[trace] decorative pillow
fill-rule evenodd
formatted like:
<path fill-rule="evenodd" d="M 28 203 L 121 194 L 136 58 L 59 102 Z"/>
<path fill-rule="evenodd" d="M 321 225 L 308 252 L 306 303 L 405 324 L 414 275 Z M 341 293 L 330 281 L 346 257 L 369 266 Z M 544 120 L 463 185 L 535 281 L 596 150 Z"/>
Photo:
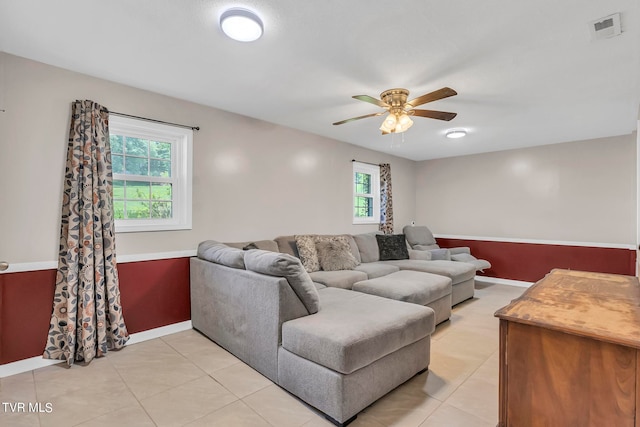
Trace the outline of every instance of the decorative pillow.
<path fill-rule="evenodd" d="M 379 257 L 380 261 L 389 260 L 394 260 L 409 259 L 409 254 L 407 249 L 405 235 L 403 234 L 396 235 L 375 235 L 379 249 Z"/>
<path fill-rule="evenodd" d="M 412 249 L 424 251 L 429 250 L 436 249 L 440 249 L 439 245 L 435 244 L 431 245 L 414 245 Z"/>
<path fill-rule="evenodd" d="M 321 240 L 316 243 L 316 247 L 320 266 L 324 271 L 351 270 L 358 265 L 357 261 L 350 249 L 350 246 L 346 238 L 341 238 L 340 237 L 333 239 Z"/>
<path fill-rule="evenodd" d="M 357 245 L 353 236 L 349 234 L 341 234 L 340 237 L 344 237 L 347 241 L 350 247 L 350 251 L 356 260 L 357 261 L 357 265 L 360 265 L 362 261 L 358 245 Z"/>
<path fill-rule="evenodd" d="M 449 249 L 432 249 L 428 251 L 431 253 L 431 259 L 434 260 L 445 260 L 450 261 L 451 259 L 451 255 Z"/>
<path fill-rule="evenodd" d="M 318 256 L 316 248 L 316 235 L 295 235 L 295 240 L 300 260 L 301 260 L 302 264 L 307 272 L 320 271 L 320 265 L 318 260 Z"/>
<path fill-rule="evenodd" d="M 247 250 L 255 249 L 259 249 L 256 244 L 252 242 L 243 247 L 242 249 L 246 251 Z"/>
<path fill-rule="evenodd" d="M 250 250 L 245 253 L 245 261 L 247 270 L 254 271 L 263 274 L 279 277 L 285 277 L 292 289 L 304 305 L 309 314 L 317 313 L 319 309 L 319 295 L 316 287 L 302 265 L 299 259 L 293 256 L 288 254 L 259 250 Z"/>
<path fill-rule="evenodd" d="M 412 249 L 408 251 L 409 253 L 409 258 L 413 260 L 431 260 L 432 258 L 431 253 L 432 252 L 428 251 L 416 250 Z"/>

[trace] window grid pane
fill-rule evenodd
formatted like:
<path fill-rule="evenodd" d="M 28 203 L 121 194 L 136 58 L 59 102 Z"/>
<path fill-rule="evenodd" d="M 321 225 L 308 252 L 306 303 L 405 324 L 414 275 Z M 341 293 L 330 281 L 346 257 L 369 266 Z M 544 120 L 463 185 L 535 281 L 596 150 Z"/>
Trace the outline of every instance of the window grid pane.
<path fill-rule="evenodd" d="M 147 139 L 114 134 L 109 136 L 112 149 L 112 163 L 114 174 L 123 175 L 147 176 L 166 181 L 161 178 L 172 179 L 172 145 L 168 142 L 151 140 Z M 114 179 L 113 184 L 114 210 L 115 219 L 173 219 L 173 187 L 171 182 L 156 182 L 142 179 Z"/>
<path fill-rule="evenodd" d="M 159 183 L 146 181 L 124 180 L 113 180 L 114 215 L 115 219 L 171 219 L 173 216 L 173 192 L 171 183 Z"/>
<path fill-rule="evenodd" d="M 168 142 L 151 140 L 121 135 L 111 135 L 110 138 L 113 153 L 112 157 L 113 171 L 117 174 L 121 174 L 143 176 L 150 176 L 172 178 L 172 144 Z"/>
<path fill-rule="evenodd" d="M 358 218 L 368 218 L 373 217 L 373 198 L 369 197 L 365 197 L 357 196 L 354 201 L 354 216 Z"/>
<path fill-rule="evenodd" d="M 355 192 L 359 194 L 371 194 L 371 175 L 359 172 L 355 172 Z"/>
<path fill-rule="evenodd" d="M 110 135 L 110 143 L 111 151 L 112 153 L 123 154 L 123 136 L 119 135 Z"/>

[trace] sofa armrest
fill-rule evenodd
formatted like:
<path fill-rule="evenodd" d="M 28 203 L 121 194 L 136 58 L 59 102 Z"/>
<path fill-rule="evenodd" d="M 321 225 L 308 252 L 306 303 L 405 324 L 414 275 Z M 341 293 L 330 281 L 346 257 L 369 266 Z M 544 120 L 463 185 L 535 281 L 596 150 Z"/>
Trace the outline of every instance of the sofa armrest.
<path fill-rule="evenodd" d="M 191 305 L 191 318 L 193 327 L 273 381 L 277 383 L 277 353 L 281 340 L 281 330 L 283 322 L 308 315 L 306 308 L 292 289 L 286 278 L 266 275 L 250 271 L 233 268 L 196 258 L 191 258 L 190 281 Z"/>
<path fill-rule="evenodd" d="M 456 247 L 454 248 L 449 248 L 451 255 L 462 254 L 471 254 L 470 249 L 469 247 Z"/>

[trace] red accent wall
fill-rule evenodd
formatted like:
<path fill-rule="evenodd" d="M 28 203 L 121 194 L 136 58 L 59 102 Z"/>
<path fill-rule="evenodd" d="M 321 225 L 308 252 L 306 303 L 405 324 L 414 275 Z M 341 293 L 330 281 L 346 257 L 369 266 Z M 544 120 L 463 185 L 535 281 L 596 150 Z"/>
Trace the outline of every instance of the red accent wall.
<path fill-rule="evenodd" d="M 535 282 L 541 279 L 554 268 L 629 275 L 635 276 L 636 251 L 628 249 L 573 246 L 542 244 L 437 238 L 438 245 L 448 248 L 463 246 L 469 247 L 473 255 L 479 258 L 488 260 L 493 266 L 480 275 L 530 282 Z"/>
<path fill-rule="evenodd" d="M 189 257 L 118 264 L 123 313 L 129 333 L 134 333 L 184 321 L 190 320 L 189 265 Z M 56 271 L 51 270 L 10 273 L 0 275 L 0 365 L 36 356 L 42 355 L 47 336 L 52 308 Z"/>

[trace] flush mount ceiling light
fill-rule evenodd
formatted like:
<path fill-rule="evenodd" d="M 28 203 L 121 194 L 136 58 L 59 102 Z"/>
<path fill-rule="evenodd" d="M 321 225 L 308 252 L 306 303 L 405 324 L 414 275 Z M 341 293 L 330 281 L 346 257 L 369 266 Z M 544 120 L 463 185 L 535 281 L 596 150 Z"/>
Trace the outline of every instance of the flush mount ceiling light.
<path fill-rule="evenodd" d="M 225 11 L 220 18 L 220 26 L 225 35 L 235 40 L 243 42 L 249 42 L 257 40 L 262 36 L 264 29 L 261 19 L 254 13 L 248 10 L 239 8 L 235 8 Z"/>
<path fill-rule="evenodd" d="M 449 138 L 454 139 L 458 139 L 463 137 L 467 134 L 466 130 L 460 129 L 451 129 L 453 130 L 448 130 L 446 133 L 446 137 Z"/>

